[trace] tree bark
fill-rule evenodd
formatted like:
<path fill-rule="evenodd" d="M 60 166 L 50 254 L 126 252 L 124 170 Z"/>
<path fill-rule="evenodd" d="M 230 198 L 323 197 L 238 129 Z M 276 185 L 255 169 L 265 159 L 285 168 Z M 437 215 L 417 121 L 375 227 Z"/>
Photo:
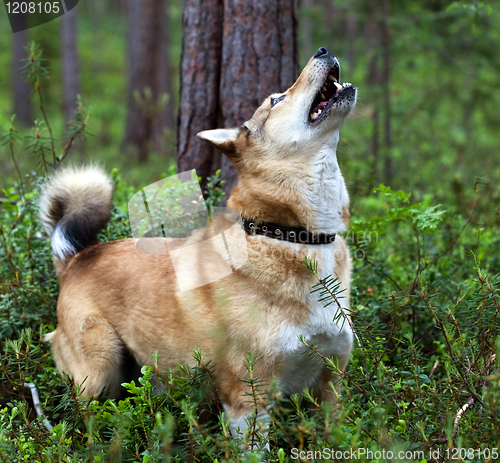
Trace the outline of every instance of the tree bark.
<path fill-rule="evenodd" d="M 223 9 L 222 0 L 186 0 L 183 16 L 183 42 L 181 64 L 180 100 L 178 118 L 177 147 L 178 171 L 182 172 L 195 168 L 198 175 L 205 180 L 217 167 L 217 157 L 220 161 L 220 154 L 215 154 L 213 148 L 196 137 L 197 133 L 204 130 L 217 128 L 218 122 L 218 108 L 221 65 L 222 31 L 222 13 Z"/>
<path fill-rule="evenodd" d="M 28 30 L 24 30 L 13 34 L 13 58 L 12 67 L 13 103 L 13 113 L 16 114 L 17 120 L 22 126 L 28 126 L 33 122 L 32 118 L 30 105 L 29 101 L 30 91 L 29 85 L 23 81 L 23 78 L 19 70 L 25 64 L 21 60 L 27 57 L 27 53 L 25 49 L 28 43 Z M 24 15 L 24 19 L 26 20 L 26 15 Z"/>
<path fill-rule="evenodd" d="M 128 104 L 128 113 L 124 143 L 135 146 L 138 150 L 139 162 L 147 160 L 151 140 L 153 136 L 155 124 L 162 120 L 162 113 L 166 108 L 161 108 L 159 104 L 162 89 L 168 84 L 165 80 L 160 87 L 160 71 L 164 69 L 166 56 L 166 44 L 162 38 L 162 29 L 167 26 L 161 23 L 166 22 L 165 0 L 130 0 L 128 6 L 128 69 L 129 73 Z"/>
<path fill-rule="evenodd" d="M 63 105 L 65 122 L 68 122 L 72 117 L 77 105 L 77 96 L 80 92 L 79 66 L 78 62 L 77 37 L 76 9 L 73 9 L 62 16 L 62 25 L 61 30 L 62 48 L 63 88 Z"/>
<path fill-rule="evenodd" d="M 236 172 L 230 161 L 196 138 L 197 131 L 225 127 L 237 127 L 250 118 L 265 97 L 274 92 L 284 91 L 294 83 L 299 71 L 297 33 L 297 0 L 254 0 L 250 2 L 242 0 L 187 0 L 185 4 L 183 48 L 181 64 L 181 88 L 178 133 L 178 167 L 180 171 L 196 168 L 198 175 L 205 179 L 217 169 L 220 163 L 226 196 L 236 183 Z"/>
<path fill-rule="evenodd" d="M 222 67 L 220 89 L 220 102 L 221 120 L 224 127 L 237 127 L 250 118 L 256 109 L 269 94 L 285 90 L 293 84 L 299 73 L 298 46 L 297 36 L 298 28 L 296 0 L 256 0 L 249 2 L 242 0 L 224 0 L 224 18 L 222 56 Z M 236 171 L 228 159 L 223 156 L 221 166 L 226 196 L 237 181 Z"/>

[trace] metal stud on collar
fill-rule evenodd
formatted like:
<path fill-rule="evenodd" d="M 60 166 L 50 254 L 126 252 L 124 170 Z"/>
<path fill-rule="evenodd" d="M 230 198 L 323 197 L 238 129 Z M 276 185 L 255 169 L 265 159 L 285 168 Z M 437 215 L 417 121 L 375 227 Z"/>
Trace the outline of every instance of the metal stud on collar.
<path fill-rule="evenodd" d="M 302 227 L 295 228 L 290 228 L 281 226 L 278 228 L 277 224 L 264 222 L 264 223 L 258 226 L 253 222 L 248 219 L 242 219 L 242 225 L 246 232 L 253 236 L 259 234 L 271 238 L 290 241 L 294 243 L 311 244 L 315 245 L 331 243 L 335 242 L 335 234 L 330 234 L 311 232 Z"/>

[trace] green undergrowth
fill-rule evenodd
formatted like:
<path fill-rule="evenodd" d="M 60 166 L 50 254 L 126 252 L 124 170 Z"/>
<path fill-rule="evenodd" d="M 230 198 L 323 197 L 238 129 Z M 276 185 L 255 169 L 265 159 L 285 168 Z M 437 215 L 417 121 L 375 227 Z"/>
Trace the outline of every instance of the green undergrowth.
<path fill-rule="evenodd" d="M 357 461 L 390 461 L 387 453 L 416 456 L 401 461 L 445 461 L 445 455 L 472 449 L 462 461 L 492 461 L 483 457 L 499 445 L 500 379 L 496 357 L 500 307 L 496 258 L 497 239 L 465 216 L 451 216 L 443 206 L 411 203 L 409 195 L 382 186 L 372 195 L 386 213 L 369 219 L 356 218 L 347 237 L 354 259 L 351 318 L 356 335 L 355 345 L 347 371 L 341 374 L 340 406 L 315 402 L 310 391 L 285 399 L 273 385 L 269 385 L 271 461 L 328 460 L 331 451 L 352 452 L 349 459 Z M 125 385 L 129 395 L 124 401 L 79 399 L 78 386 L 57 374 L 48 345 L 41 338 L 55 327 L 58 283 L 53 269 L 50 244 L 38 221 L 36 203 L 40 178 L 33 174 L 23 186 L 31 191 L 21 196 L 19 184 L 3 192 L 0 237 L 0 335 L 3 344 L 0 365 L 0 460 L 7 461 L 261 461 L 261 455 L 249 445 L 258 441 L 258 430 L 245 437 L 247 450 L 241 450 L 230 432 L 214 386 L 213 365 L 195 352 L 198 366 L 191 370 L 184 368 L 181 374 L 167 373 L 163 389 L 151 385 L 162 381 L 154 367 L 144 367 L 139 381 Z M 104 241 L 130 236 L 126 204 L 135 191 L 126 185 L 114 170 L 115 200 L 111 221 L 100 237 Z M 336 281 L 319 279 L 316 294 L 326 303 L 337 304 Z M 252 376 L 252 367 L 259 359 L 247 358 L 249 400 L 260 401 L 261 380 Z M 27 383 L 37 385 L 43 411 L 54 429 L 50 432 L 36 413 Z M 321 354 L 317 347 L 304 340 L 304 355 L 315 356 L 335 370 L 335 363 Z M 443 458 L 435 460 L 428 453 L 439 451 Z"/>

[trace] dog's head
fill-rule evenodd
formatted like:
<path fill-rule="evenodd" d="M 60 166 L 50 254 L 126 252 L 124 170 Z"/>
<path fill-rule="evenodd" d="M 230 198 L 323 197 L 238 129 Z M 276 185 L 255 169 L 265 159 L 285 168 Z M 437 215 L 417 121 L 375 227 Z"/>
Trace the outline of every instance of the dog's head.
<path fill-rule="evenodd" d="M 309 149 L 327 142 L 341 127 L 345 118 L 353 108 L 356 102 L 356 88 L 350 84 L 340 84 L 340 67 L 336 58 L 325 48 L 320 48 L 310 60 L 293 86 L 283 93 L 273 94 L 264 101 L 250 120 L 244 123 L 240 128 L 211 130 L 200 132 L 197 136 L 207 141 L 223 152 L 238 166 L 239 158 L 249 151 L 249 144 L 254 149 L 265 150 L 268 155 L 300 150 L 304 148 Z"/>
<path fill-rule="evenodd" d="M 325 163 L 336 163 L 335 154 L 340 129 L 345 119 L 356 103 L 357 90 L 353 85 L 340 83 L 340 67 L 336 58 L 326 48 L 320 48 L 310 60 L 295 83 L 285 93 L 271 94 L 256 111 L 251 119 L 238 128 L 209 130 L 201 132 L 197 135 L 223 152 L 234 164 L 238 172 L 239 184 L 232 193 L 232 204 L 235 205 L 234 193 L 245 194 L 259 200 L 259 210 L 252 211 L 251 214 L 291 223 L 303 223 L 306 210 L 312 208 L 305 199 L 309 191 L 316 188 L 318 172 L 322 169 L 331 170 Z M 295 195 L 302 206 L 300 211 L 291 205 L 284 214 L 266 213 L 262 209 L 266 203 L 270 211 L 283 206 L 284 202 L 290 203 Z M 308 221 L 314 227 L 315 221 Z M 246 200 L 245 209 L 249 207 Z"/>

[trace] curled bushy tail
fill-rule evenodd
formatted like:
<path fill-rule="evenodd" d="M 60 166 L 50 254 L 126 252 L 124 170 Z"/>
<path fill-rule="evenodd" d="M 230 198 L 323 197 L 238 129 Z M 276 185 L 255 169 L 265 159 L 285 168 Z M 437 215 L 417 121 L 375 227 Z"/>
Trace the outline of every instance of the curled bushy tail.
<path fill-rule="evenodd" d="M 54 255 L 63 260 L 69 255 L 75 254 L 89 246 L 98 242 L 97 236 L 99 232 L 106 224 L 110 216 L 111 202 L 113 190 L 111 179 L 98 166 L 86 166 L 82 167 L 62 169 L 49 178 L 42 188 L 39 205 L 39 215 L 44 228 L 50 236 Z"/>

